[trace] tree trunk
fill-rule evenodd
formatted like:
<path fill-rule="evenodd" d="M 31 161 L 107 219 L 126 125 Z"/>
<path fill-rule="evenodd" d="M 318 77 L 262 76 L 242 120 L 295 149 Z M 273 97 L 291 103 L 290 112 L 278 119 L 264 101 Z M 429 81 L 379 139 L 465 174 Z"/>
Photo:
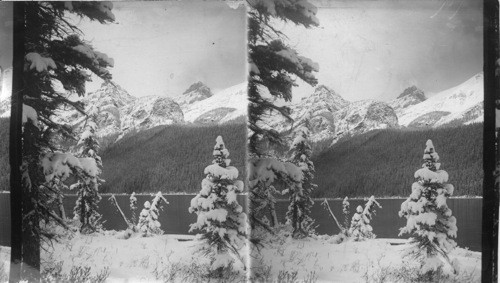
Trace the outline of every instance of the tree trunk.
<path fill-rule="evenodd" d="M 347 227 L 343 227 L 337 219 L 333 213 L 326 199 L 324 199 L 323 203 L 325 207 L 329 212 L 331 216 L 334 220 L 337 225 L 341 231 L 342 233 L 347 234 Z"/>
<path fill-rule="evenodd" d="M 41 213 L 35 205 L 39 200 L 38 192 L 38 188 L 41 183 L 38 161 L 39 157 L 39 149 L 37 145 L 38 129 L 30 123 L 26 123 L 24 127 L 23 140 L 23 158 L 22 181 L 22 206 L 23 210 L 22 233 L 22 254 L 21 275 L 22 279 L 31 282 L 40 281 L 40 240 L 39 213 Z"/>
<path fill-rule="evenodd" d="M 19 282 L 21 278 L 22 246 L 23 239 L 22 236 L 22 223 L 23 215 L 22 211 L 23 203 L 23 192 L 21 186 L 21 174 L 20 170 L 22 157 L 22 105 L 23 73 L 25 51 L 24 48 L 24 27 L 25 3 L 21 2 L 13 2 L 13 9 L 14 16 L 13 35 L 14 46 L 13 51 L 13 66 L 12 93 L 12 100 L 9 137 L 9 161 L 11 170 L 10 183 L 11 232 L 11 261 L 9 275 L 9 282 Z"/>
<path fill-rule="evenodd" d="M 122 210 L 118 204 L 114 195 L 111 195 L 111 197 L 109 199 L 115 206 L 120 213 L 122 217 L 126 224 L 127 224 L 128 228 L 133 229 L 131 230 L 136 231 L 135 227 L 137 227 L 129 221 L 126 217 Z"/>
<path fill-rule="evenodd" d="M 32 227 L 39 225 L 39 219 L 37 214 L 34 214 L 30 221 L 23 221 L 22 250 L 22 255 L 21 276 L 23 280 L 27 280 L 29 282 L 36 282 L 40 281 L 40 236 L 33 233 L 33 229 L 40 229 L 40 227 Z M 38 197 L 32 189 L 31 192 L 26 196 L 31 198 L 31 200 L 25 198 L 23 202 L 23 211 L 31 211 L 35 209 L 33 201 L 35 201 Z"/>
<path fill-rule="evenodd" d="M 278 220 L 275 208 L 275 204 L 274 200 L 271 200 L 269 203 L 269 210 L 271 218 L 271 227 L 275 227 L 278 223 Z"/>
<path fill-rule="evenodd" d="M 66 221 L 66 216 L 64 208 L 63 199 L 63 197 L 61 193 L 58 197 L 59 214 L 62 220 Z"/>
<path fill-rule="evenodd" d="M 293 204 L 292 221 L 292 225 L 293 231 L 292 235 L 295 239 L 297 232 L 298 234 L 298 221 L 297 204 L 295 203 Z"/>
<path fill-rule="evenodd" d="M 87 230 L 86 215 L 85 216 L 86 209 L 86 205 L 85 207 L 86 202 L 85 197 L 85 193 L 84 195 L 85 188 L 82 188 L 81 193 L 81 199 L 80 216 L 80 220 L 81 224 L 80 228 L 80 232 L 85 232 L 86 234 Z"/>

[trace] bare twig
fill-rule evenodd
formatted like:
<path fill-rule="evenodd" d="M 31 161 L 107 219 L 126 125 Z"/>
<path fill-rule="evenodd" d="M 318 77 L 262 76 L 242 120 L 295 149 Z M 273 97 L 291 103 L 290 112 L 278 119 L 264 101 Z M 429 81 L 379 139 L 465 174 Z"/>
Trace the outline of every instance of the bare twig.
<path fill-rule="evenodd" d="M 325 208 L 326 209 L 327 209 L 337 225 L 342 232 L 343 233 L 345 234 L 346 230 L 346 228 L 342 226 L 335 216 L 330 207 L 326 199 L 326 197 L 322 203 Z"/>
<path fill-rule="evenodd" d="M 128 220 L 117 202 L 117 201 L 114 194 L 113 193 L 109 199 L 115 206 L 120 213 L 122 217 L 126 223 L 129 228 L 133 230 L 134 230 L 134 225 Z"/>

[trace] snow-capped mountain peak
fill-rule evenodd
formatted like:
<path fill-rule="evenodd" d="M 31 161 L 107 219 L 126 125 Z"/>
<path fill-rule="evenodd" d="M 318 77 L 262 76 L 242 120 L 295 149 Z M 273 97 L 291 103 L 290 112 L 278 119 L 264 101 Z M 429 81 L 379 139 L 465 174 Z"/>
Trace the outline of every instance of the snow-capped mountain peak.
<path fill-rule="evenodd" d="M 181 107 L 184 113 L 184 118 L 186 122 L 201 123 L 223 123 L 231 121 L 241 117 L 246 117 L 248 104 L 247 93 L 247 83 L 244 82 L 225 89 L 203 100 L 194 102 L 189 104 L 181 104 Z"/>
<path fill-rule="evenodd" d="M 0 87 L 1 85 L 0 92 L 0 117 L 10 117 L 11 107 L 11 99 L 12 77 L 12 68 L 8 68 L 1 72 L 0 71 Z M 1 67 L 0 70 L 1 71 Z"/>
<path fill-rule="evenodd" d="M 137 98 L 131 95 L 124 89 L 120 86 L 112 82 L 106 82 L 101 85 L 101 88 L 80 99 L 85 105 L 86 112 L 93 106 L 97 109 L 98 136 L 103 137 L 114 135 L 123 135 L 134 130 L 139 130 L 148 129 L 156 126 L 177 123 L 184 123 L 183 114 L 178 104 L 171 99 L 166 97 L 152 96 Z M 62 121 L 72 125 L 77 128 L 80 126 L 80 121 L 84 118 L 82 114 L 75 110 L 70 111 L 61 111 L 59 116 Z"/>
<path fill-rule="evenodd" d="M 324 85 L 319 85 L 311 95 L 307 97 L 302 98 L 301 105 L 305 104 L 309 106 L 318 105 L 318 103 L 323 104 L 324 108 L 329 111 L 333 112 L 338 110 L 348 105 L 349 103 L 332 89 Z"/>
<path fill-rule="evenodd" d="M 192 84 L 183 94 L 176 97 L 173 99 L 180 105 L 191 104 L 208 98 L 212 96 L 213 96 L 213 94 L 210 88 L 203 83 L 199 81 L 197 82 Z"/>
<path fill-rule="evenodd" d="M 407 108 L 402 111 L 399 116 L 399 121 L 400 125 L 411 127 L 428 126 L 435 127 L 444 125 L 453 122 L 463 123 L 482 122 L 484 113 L 483 106 L 484 94 L 483 81 L 484 77 L 482 71 L 458 86 L 445 90 L 436 94 L 422 102 Z"/>
<path fill-rule="evenodd" d="M 307 125 L 310 132 L 310 140 L 314 142 L 324 141 L 330 139 L 336 141 L 343 136 L 359 134 L 376 129 L 398 127 L 397 117 L 394 111 L 387 103 L 370 100 L 351 102 L 347 101 L 333 90 L 323 85 L 319 85 L 310 96 L 304 98 L 299 102 L 291 105 L 293 124 L 289 121 L 280 116 L 273 116 L 268 123 L 272 128 L 284 133 L 294 129 L 301 125 Z M 291 132 L 289 138 L 292 138 L 294 132 Z"/>
<path fill-rule="evenodd" d="M 389 103 L 389 104 L 395 111 L 399 116 L 406 108 L 407 108 L 411 106 L 422 102 L 426 100 L 426 97 L 423 91 L 419 89 L 415 86 L 411 86 L 411 87 L 406 88 L 397 98 Z"/>
<path fill-rule="evenodd" d="M 409 96 L 413 96 L 423 101 L 424 100 L 426 99 L 424 92 L 416 87 L 417 86 L 413 85 L 405 89 L 397 98 L 397 99 Z"/>
<path fill-rule="evenodd" d="M 334 141 L 346 135 L 352 135 L 350 136 L 361 134 L 375 129 L 396 128 L 398 127 L 398 119 L 396 114 L 392 108 L 387 103 L 373 100 L 363 100 L 350 103 L 349 105 L 334 113 L 335 131 Z"/>

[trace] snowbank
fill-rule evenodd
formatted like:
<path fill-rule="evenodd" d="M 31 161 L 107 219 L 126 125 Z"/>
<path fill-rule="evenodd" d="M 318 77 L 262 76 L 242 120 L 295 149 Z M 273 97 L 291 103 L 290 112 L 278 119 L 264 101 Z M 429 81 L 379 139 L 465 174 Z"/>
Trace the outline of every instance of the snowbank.
<path fill-rule="evenodd" d="M 375 239 L 358 242 L 347 242 L 336 244 L 336 237 L 326 236 L 294 240 L 289 237 L 280 237 L 265 240 L 266 247 L 260 250 L 262 254 L 252 258 L 252 280 L 263 281 L 275 281 L 297 272 L 296 279 L 312 278 L 319 282 L 374 282 L 385 277 L 385 282 L 403 282 L 411 276 L 415 264 L 401 257 L 406 241 L 401 239 Z M 209 263 L 204 258 L 194 253 L 198 244 L 192 235 L 165 235 L 154 237 L 133 237 L 127 240 L 117 239 L 119 232 L 110 231 L 102 235 L 84 235 L 76 234 L 73 238 L 54 243 L 54 252 L 42 251 L 42 269 L 55 264 L 62 264 L 62 273 L 68 273 L 73 266 L 89 266 L 92 274 L 97 274 L 106 269 L 110 270 L 106 282 L 123 282 L 126 277 L 129 282 L 153 282 L 165 280 L 182 283 L 183 273 L 203 270 L 202 265 Z M 449 256 L 459 262 L 460 268 L 454 282 L 480 282 L 481 270 L 481 253 L 457 248 Z M 10 247 L 0 247 L 0 282 L 3 274 L 8 274 L 10 254 Z"/>

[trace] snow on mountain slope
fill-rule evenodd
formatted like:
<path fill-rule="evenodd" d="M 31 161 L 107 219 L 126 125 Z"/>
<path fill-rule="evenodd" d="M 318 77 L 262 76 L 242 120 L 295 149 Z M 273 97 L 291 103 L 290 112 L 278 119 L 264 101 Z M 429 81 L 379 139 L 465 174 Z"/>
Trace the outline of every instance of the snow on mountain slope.
<path fill-rule="evenodd" d="M 433 96 L 422 102 L 407 108 L 398 116 L 400 125 L 409 127 L 430 126 L 441 126 L 455 121 L 463 123 L 468 123 L 472 121 L 481 122 L 482 118 L 483 109 L 482 105 L 484 93 L 483 84 L 483 73 L 481 72 L 460 85 L 441 92 Z"/>
<path fill-rule="evenodd" d="M 247 97 L 247 83 L 245 82 L 220 91 L 208 98 L 188 104 L 185 104 L 181 106 L 184 113 L 184 119 L 186 122 L 197 123 L 225 123 L 236 119 L 243 116 L 246 117 L 247 113 L 248 100 Z"/>
<path fill-rule="evenodd" d="M 0 73 L 0 82 L 1 86 L 0 91 L 0 118 L 10 117 L 11 105 L 11 99 L 12 77 L 12 68 L 8 68 L 3 71 L 3 73 Z"/>
<path fill-rule="evenodd" d="M 85 110 L 88 111 L 92 107 L 97 108 L 97 112 L 98 136 L 103 137 L 118 134 L 121 136 L 131 131 L 148 129 L 157 126 L 184 122 L 183 114 L 178 104 L 171 99 L 166 97 L 151 96 L 138 98 L 131 95 L 125 90 L 118 85 L 110 82 L 104 84 L 97 91 L 90 93 L 85 97 L 80 100 L 85 103 Z M 83 123 L 85 118 L 82 114 L 75 110 L 69 111 L 61 111 L 59 116 L 61 121 L 69 124 L 76 128 L 80 127 Z"/>
<path fill-rule="evenodd" d="M 455 112 L 443 117 L 434 124 L 435 127 L 439 126 L 443 126 L 449 124 L 464 124 L 479 123 L 484 121 L 484 109 L 483 100 L 474 106 L 463 111 Z"/>
<path fill-rule="evenodd" d="M 289 106 L 291 110 L 291 116 L 293 122 L 280 115 L 271 115 L 266 121 L 272 128 L 282 133 L 290 131 L 291 139 L 293 139 L 293 129 L 303 124 L 307 123 L 310 131 L 310 139 L 313 141 L 320 141 L 334 136 L 335 128 L 333 117 L 333 113 L 349 105 L 349 103 L 332 89 L 323 85 L 317 86 L 312 94 L 304 98 L 300 101 Z"/>
<path fill-rule="evenodd" d="M 338 111 L 334 114 L 335 128 L 335 138 L 337 139 L 346 135 L 352 135 L 350 136 L 361 134 L 375 129 L 396 128 L 398 127 L 398 119 L 396 114 L 393 109 L 386 103 L 373 100 L 363 100 L 354 102 L 342 109 Z"/>
<path fill-rule="evenodd" d="M 182 110 L 179 105 L 171 99 L 166 97 L 150 96 L 137 98 L 132 104 L 128 105 L 123 108 L 123 117 L 121 123 L 121 127 L 123 131 L 127 131 L 129 129 L 143 130 L 152 128 L 159 125 L 166 125 L 182 123 L 184 122 Z"/>
<path fill-rule="evenodd" d="M 335 141 L 346 135 L 356 135 L 376 129 L 398 127 L 398 121 L 397 116 L 394 111 L 387 103 L 371 100 L 366 100 L 353 102 L 349 102 L 330 88 L 320 85 L 315 90 L 310 96 L 304 98 L 299 102 L 291 105 L 293 123 L 280 116 L 275 115 L 266 121 L 272 128 L 287 135 L 290 140 L 293 139 L 294 129 L 300 125 L 307 124 L 310 131 L 310 140 L 316 142 L 331 139 Z"/>
<path fill-rule="evenodd" d="M 246 82 L 231 87 L 213 95 L 209 88 L 200 82 L 194 84 L 183 94 L 182 98 L 176 97 L 182 102 L 182 107 L 170 97 L 150 96 L 137 98 L 131 95 L 123 88 L 112 82 L 104 82 L 99 89 L 88 94 L 79 100 L 85 104 L 84 110 L 88 113 L 91 108 L 96 108 L 98 129 L 97 134 L 101 139 L 112 137 L 111 143 L 117 137 L 119 138 L 132 131 L 141 131 L 162 125 L 179 124 L 184 124 L 185 120 L 194 123 L 225 123 L 241 117 L 246 117 L 247 109 L 247 91 Z M 54 119 L 61 123 L 74 127 L 76 134 L 85 123 L 86 117 L 75 109 L 69 108 L 56 111 Z M 10 117 L 10 96 L 6 99 L 0 101 L 0 117 Z"/>

